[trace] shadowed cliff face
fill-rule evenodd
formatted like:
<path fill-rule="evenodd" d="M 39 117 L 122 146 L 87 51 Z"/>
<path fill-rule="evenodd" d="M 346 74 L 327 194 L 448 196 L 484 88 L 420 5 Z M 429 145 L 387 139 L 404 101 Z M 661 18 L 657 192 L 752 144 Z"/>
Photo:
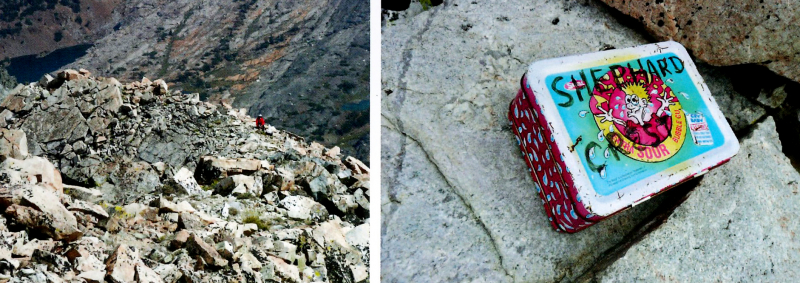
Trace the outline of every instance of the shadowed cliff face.
<path fill-rule="evenodd" d="M 368 107 L 350 107 L 364 104 L 368 98 L 369 59 L 368 1 L 282 1 L 270 0 L 210 1 L 122 0 L 102 19 L 94 19 L 91 13 L 83 13 L 90 8 L 91 1 L 79 1 L 82 22 L 98 23 L 103 21 L 105 30 L 72 42 L 94 44 L 87 54 L 66 67 L 87 69 L 98 75 L 118 77 L 122 80 L 139 80 L 143 77 L 161 77 L 173 83 L 172 87 L 188 92 L 199 92 L 203 99 L 232 102 L 234 106 L 248 108 L 251 115 L 263 114 L 269 123 L 292 131 L 329 146 L 340 146 L 343 152 L 366 160 L 368 149 Z M 29 42 L 35 50 L 52 51 L 53 38 L 48 41 Z M 14 57 L 30 53 L 10 52 L 12 46 L 1 46 L 2 56 Z M 63 41 L 79 30 L 86 32 L 88 28 L 71 28 L 71 23 L 63 33 Z M 34 13 L 45 14 L 63 10 L 72 11 L 72 7 L 56 4 L 55 8 Z M 58 17 L 66 17 L 62 11 Z"/>

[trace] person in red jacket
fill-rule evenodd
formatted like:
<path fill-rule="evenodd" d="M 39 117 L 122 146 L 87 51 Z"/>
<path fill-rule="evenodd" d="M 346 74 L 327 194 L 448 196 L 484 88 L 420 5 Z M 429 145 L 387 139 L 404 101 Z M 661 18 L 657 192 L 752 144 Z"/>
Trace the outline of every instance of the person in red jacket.
<path fill-rule="evenodd" d="M 261 116 L 263 115 L 259 114 L 256 120 L 256 128 L 261 130 L 265 129 L 265 119 Z"/>

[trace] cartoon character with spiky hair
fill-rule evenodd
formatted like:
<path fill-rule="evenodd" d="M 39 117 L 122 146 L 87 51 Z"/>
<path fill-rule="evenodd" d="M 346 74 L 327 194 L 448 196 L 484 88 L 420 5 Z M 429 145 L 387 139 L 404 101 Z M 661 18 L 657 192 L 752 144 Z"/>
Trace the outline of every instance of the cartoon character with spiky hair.
<path fill-rule="evenodd" d="M 634 141 L 638 143 L 655 144 L 659 143 L 665 139 L 669 134 L 668 118 L 671 114 L 668 107 L 675 104 L 672 101 L 673 97 L 669 97 L 669 93 L 664 91 L 662 96 L 658 96 L 658 91 L 654 88 L 648 95 L 644 86 L 637 81 L 632 83 L 623 83 L 621 89 L 625 95 L 625 107 L 628 119 L 625 124 L 625 133 Z M 660 104 L 655 113 L 653 111 L 654 107 L 651 101 L 651 97 L 655 99 Z"/>
<path fill-rule="evenodd" d="M 612 66 L 605 74 L 596 78 L 587 110 L 579 111 L 578 115 L 584 118 L 585 112 L 591 112 L 598 128 L 597 139 L 601 143 L 605 141 L 618 152 L 632 159 L 645 162 L 661 162 L 674 156 L 681 148 L 686 136 L 686 117 L 679 98 L 674 94 L 672 88 L 655 72 L 651 73 L 644 70 L 620 66 Z M 602 170 L 590 169 L 602 175 Z"/>
<path fill-rule="evenodd" d="M 649 97 L 646 93 L 642 85 L 638 83 L 624 84 L 621 89 L 625 92 L 625 106 L 629 120 L 641 126 L 650 121 L 651 117 L 652 111 L 648 106 L 649 102 Z"/>
<path fill-rule="evenodd" d="M 590 108 L 601 130 L 606 131 L 616 130 L 632 143 L 643 146 L 658 146 L 673 134 L 673 112 L 681 110 L 678 99 L 673 93 L 670 87 L 664 83 L 658 75 L 635 69 L 621 67 L 610 71 L 599 79 L 594 88 Z M 676 125 L 684 125 L 682 116 L 679 121 L 675 120 Z"/>

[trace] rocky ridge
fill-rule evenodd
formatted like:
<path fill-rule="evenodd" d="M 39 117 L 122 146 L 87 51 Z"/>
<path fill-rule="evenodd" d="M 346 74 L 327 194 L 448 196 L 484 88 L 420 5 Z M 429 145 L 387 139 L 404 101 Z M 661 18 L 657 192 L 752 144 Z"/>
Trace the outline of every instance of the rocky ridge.
<path fill-rule="evenodd" d="M 123 84 L 113 78 L 93 77 L 85 70 L 66 70 L 53 77 L 46 75 L 40 82 L 16 86 L 0 104 L 0 226 L 0 281 L 15 282 L 207 282 L 361 282 L 369 279 L 369 168 L 355 158 L 342 156 L 338 148 L 327 148 L 271 126 L 259 133 L 245 110 L 199 101 L 199 95 L 171 91 L 164 80 L 147 80 Z"/>

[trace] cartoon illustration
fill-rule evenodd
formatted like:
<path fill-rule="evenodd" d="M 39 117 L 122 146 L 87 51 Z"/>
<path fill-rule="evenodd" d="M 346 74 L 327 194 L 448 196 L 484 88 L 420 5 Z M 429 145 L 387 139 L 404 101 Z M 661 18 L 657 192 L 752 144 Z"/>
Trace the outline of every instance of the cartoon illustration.
<path fill-rule="evenodd" d="M 625 154 L 637 160 L 649 162 L 656 162 L 664 160 L 672 156 L 681 146 L 685 136 L 686 120 L 685 116 L 682 112 L 678 97 L 673 92 L 658 75 L 641 70 L 622 67 L 616 67 L 599 78 L 594 88 L 590 102 L 590 109 L 601 131 L 598 136 L 604 136 L 616 129 L 620 134 L 613 135 L 614 139 L 607 141 L 626 149 Z"/>
<path fill-rule="evenodd" d="M 650 115 L 647 115 L 652 112 L 647 106 L 648 102 L 646 97 L 640 97 L 635 94 L 626 94 L 625 100 L 626 102 L 626 108 L 629 114 L 627 115 L 631 121 L 641 125 L 650 120 Z"/>
<path fill-rule="evenodd" d="M 570 154 L 576 155 L 585 173 L 598 194 L 606 196 L 612 194 L 621 188 L 642 180 L 646 176 L 673 168 L 696 156 L 713 150 L 725 144 L 721 131 L 715 122 L 713 109 L 709 107 L 700 92 L 702 85 L 693 80 L 690 73 L 680 69 L 664 71 L 655 66 L 664 66 L 649 62 L 668 62 L 675 54 L 667 53 L 632 60 L 622 59 L 599 66 L 586 65 L 582 68 L 548 75 L 543 82 L 548 89 L 558 112 L 563 121 L 569 143 L 567 149 Z M 578 78 L 585 83 L 586 87 L 570 90 L 565 84 L 579 85 Z"/>

